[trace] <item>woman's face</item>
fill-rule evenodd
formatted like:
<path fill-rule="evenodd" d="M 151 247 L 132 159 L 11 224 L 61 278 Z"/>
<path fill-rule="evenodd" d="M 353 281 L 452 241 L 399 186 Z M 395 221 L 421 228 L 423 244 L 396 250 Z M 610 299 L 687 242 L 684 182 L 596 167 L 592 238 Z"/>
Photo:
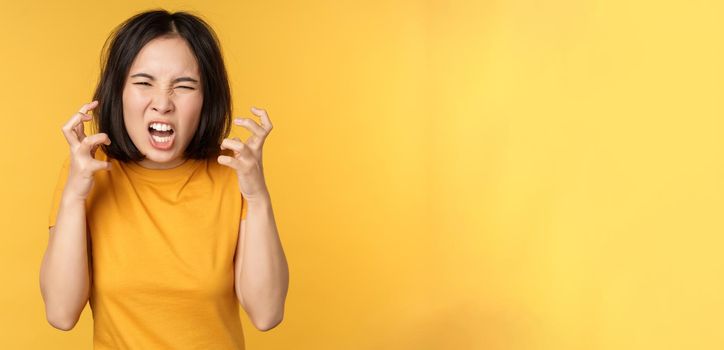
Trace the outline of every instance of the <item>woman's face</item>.
<path fill-rule="evenodd" d="M 129 71 L 123 91 L 123 105 L 124 125 L 133 143 L 146 158 L 139 162 L 142 167 L 158 169 L 173 168 L 184 162 L 184 151 L 198 126 L 203 102 L 203 95 L 197 61 L 185 40 L 177 36 L 156 38 L 145 45 L 135 58 Z"/>

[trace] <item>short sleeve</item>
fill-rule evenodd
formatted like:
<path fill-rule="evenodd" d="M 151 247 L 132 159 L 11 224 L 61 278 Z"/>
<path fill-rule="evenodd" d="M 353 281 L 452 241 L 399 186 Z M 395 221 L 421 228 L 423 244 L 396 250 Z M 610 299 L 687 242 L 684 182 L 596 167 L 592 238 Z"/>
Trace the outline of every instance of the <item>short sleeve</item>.
<path fill-rule="evenodd" d="M 242 204 L 241 215 L 241 219 L 244 220 L 246 219 L 247 207 L 248 206 L 247 203 L 246 199 L 242 196 L 242 201 L 241 206 Z"/>
<path fill-rule="evenodd" d="M 60 204 L 66 181 L 69 174 L 70 159 L 70 155 L 68 155 L 62 165 L 60 170 L 55 188 L 52 196 L 52 200 L 50 208 L 49 219 L 49 228 L 55 225 Z"/>

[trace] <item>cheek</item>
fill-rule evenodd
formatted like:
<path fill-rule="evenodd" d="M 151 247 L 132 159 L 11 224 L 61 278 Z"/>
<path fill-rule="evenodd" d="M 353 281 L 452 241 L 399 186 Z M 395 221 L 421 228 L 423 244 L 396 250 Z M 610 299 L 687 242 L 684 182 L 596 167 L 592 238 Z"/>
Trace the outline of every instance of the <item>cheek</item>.
<path fill-rule="evenodd" d="M 183 104 L 185 110 L 192 111 L 198 114 L 201 110 L 203 103 L 203 95 L 199 93 L 200 94 L 195 94 L 187 96 L 180 100 Z"/>
<path fill-rule="evenodd" d="M 145 98 L 139 91 L 134 91 L 134 89 L 125 89 L 122 96 L 124 123 L 126 130 L 131 134 L 139 134 L 146 130 L 143 121 L 143 109 Z"/>
<path fill-rule="evenodd" d="M 127 110 L 131 112 L 134 112 L 142 108 L 146 103 L 148 99 L 142 92 L 135 89 L 126 89 L 123 94 L 123 102 L 124 110 Z"/>
<path fill-rule="evenodd" d="M 192 135 L 195 133 L 199 123 L 201 110 L 203 105 L 203 98 L 200 96 L 195 96 L 194 98 L 190 98 L 184 101 L 178 105 L 184 111 L 183 116 L 184 124 L 188 127 L 184 128 L 184 133 L 188 135 Z"/>

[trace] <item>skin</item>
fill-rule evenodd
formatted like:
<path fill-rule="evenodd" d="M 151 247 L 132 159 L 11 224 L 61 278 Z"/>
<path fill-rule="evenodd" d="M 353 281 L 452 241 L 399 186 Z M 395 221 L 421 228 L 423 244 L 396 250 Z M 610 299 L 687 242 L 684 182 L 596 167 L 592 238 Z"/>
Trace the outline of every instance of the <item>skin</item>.
<path fill-rule="evenodd" d="M 238 180 L 238 190 L 248 203 L 247 218 L 241 221 L 234 263 L 236 296 L 257 329 L 264 331 L 272 329 L 282 321 L 289 280 L 288 264 L 281 244 L 263 172 L 262 157 L 263 144 L 272 129 L 271 120 L 265 110 L 253 107 L 250 111 L 261 119 L 261 125 L 250 118 L 236 118 L 233 123 L 252 132 L 252 136 L 244 143 L 237 138 L 223 140 L 219 148 L 233 150 L 233 156 L 218 156 L 217 162 L 234 170 Z M 146 168 L 165 169 L 176 167 L 184 162 L 183 151 L 197 128 L 203 99 L 200 89 L 197 64 L 186 43 L 177 37 L 167 37 L 149 42 L 134 60 L 129 76 L 142 72 L 154 77 L 135 77 L 127 79 L 123 94 L 124 123 L 134 144 L 147 158 L 138 163 Z M 84 105 L 61 129 L 70 147 L 70 172 L 62 195 L 55 227 L 50 227 L 49 242 L 41 264 L 40 285 L 48 322 L 57 329 L 70 330 L 76 324 L 88 299 L 92 276 L 88 258 L 91 254 L 87 239 L 85 209 L 85 201 L 93 185 L 94 173 L 111 169 L 111 163 L 94 159 L 94 151 L 102 144 L 110 144 L 112 140 L 104 133 L 85 136 L 83 122 L 93 119 L 86 113 L 98 105 L 98 100 Z M 153 148 L 148 140 L 148 123 L 157 118 L 171 122 L 177 135 L 172 148 L 164 151 Z M 184 76 L 196 79 L 199 83 L 186 82 L 173 84 L 173 79 Z"/>
<path fill-rule="evenodd" d="M 197 61 L 185 40 L 177 36 L 156 38 L 145 45 L 134 60 L 129 71 L 123 91 L 124 124 L 129 135 L 134 144 L 146 158 L 137 163 L 143 167 L 155 169 L 165 169 L 177 167 L 185 161 L 183 153 L 198 127 L 203 101 L 203 95 Z M 150 122 L 158 119 L 169 122 L 173 125 L 175 138 L 172 149 L 167 150 L 158 150 L 150 144 L 148 129 Z M 174 81 L 176 78 L 190 78 L 196 81 Z"/>
<path fill-rule="evenodd" d="M 70 147 L 70 164 L 69 175 L 64 188 L 55 225 L 50 228 L 48 245 L 44 254 L 40 272 L 40 286 L 45 308 L 47 321 L 55 328 L 66 331 L 72 329 L 77 322 L 89 296 L 89 290 L 92 280 L 89 265 L 90 248 L 86 233 L 85 200 L 93 184 L 93 175 L 98 171 L 111 170 L 111 163 L 93 159 L 93 154 L 101 143 L 110 144 L 110 140 L 106 134 L 102 133 L 86 136 L 84 132 L 83 122 L 91 120 L 91 116 L 84 113 L 97 106 L 97 101 L 85 105 L 67 121 L 61 129 Z"/>
<path fill-rule="evenodd" d="M 196 60 L 186 42 L 180 38 L 172 36 L 158 38 L 151 41 L 140 51 L 131 67 L 123 95 L 124 123 L 133 142 L 146 158 L 138 163 L 146 168 L 163 169 L 176 167 L 184 162 L 183 151 L 192 137 L 198 125 L 203 99 L 200 83 L 186 82 L 173 84 L 175 79 L 186 77 L 199 81 L 198 66 Z M 233 150 L 233 156 L 219 155 L 217 162 L 234 170 L 237 174 L 239 190 L 249 206 L 247 210 L 247 219 L 241 221 L 235 261 L 235 291 L 239 301 L 257 328 L 264 331 L 274 328 L 283 318 L 284 305 L 288 287 L 288 267 L 276 226 L 269 193 L 264 178 L 262 160 L 262 147 L 273 126 L 266 111 L 253 107 L 250 111 L 260 118 L 261 125 L 250 118 L 237 118 L 232 122 L 252 132 L 252 136 L 245 142 L 237 138 L 225 138 L 220 146 L 221 150 Z M 173 147 L 169 150 L 156 150 L 148 140 L 148 124 L 158 118 L 169 121 L 174 125 L 175 139 Z M 147 74 L 155 78 L 139 77 L 139 73 Z"/>
<path fill-rule="evenodd" d="M 219 156 L 217 160 L 220 164 L 228 166 L 236 171 L 240 191 L 248 204 L 246 220 L 241 221 L 235 264 L 235 288 L 237 297 L 258 330 L 266 331 L 275 327 L 282 321 L 289 282 L 289 270 L 276 225 L 270 197 L 264 178 L 262 160 L 262 147 L 272 128 L 272 124 L 266 111 L 262 109 L 252 108 L 251 112 L 260 118 L 261 126 L 251 118 L 236 118 L 233 124 L 242 126 L 253 133 L 244 143 L 237 138 L 223 140 L 220 148 L 233 150 L 233 156 Z"/>

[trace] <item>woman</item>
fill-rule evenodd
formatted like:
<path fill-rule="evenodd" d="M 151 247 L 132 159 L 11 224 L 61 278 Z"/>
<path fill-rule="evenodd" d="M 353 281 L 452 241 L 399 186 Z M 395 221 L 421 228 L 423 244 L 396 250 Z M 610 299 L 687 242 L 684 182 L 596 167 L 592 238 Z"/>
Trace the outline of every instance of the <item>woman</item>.
<path fill-rule="evenodd" d="M 92 102 L 85 105 L 61 128 L 71 150 L 59 177 L 50 214 L 50 235 L 40 272 L 40 285 L 48 322 L 57 329 L 72 330 L 88 301 L 94 318 L 94 349 L 244 349 L 244 339 L 237 307 L 240 303 L 255 326 L 264 332 L 281 323 L 288 286 L 288 266 L 278 235 L 263 171 L 262 146 L 273 126 L 265 110 L 252 108 L 252 112 L 261 118 L 261 126 L 249 118 L 237 118 L 232 122 L 253 132 L 247 141 L 227 138 L 232 125 L 230 88 L 217 39 L 212 29 L 200 18 L 184 12 L 151 11 L 138 14 L 120 25 L 106 42 L 103 68 Z M 98 133 L 86 136 L 82 122 L 91 121 Z"/>

